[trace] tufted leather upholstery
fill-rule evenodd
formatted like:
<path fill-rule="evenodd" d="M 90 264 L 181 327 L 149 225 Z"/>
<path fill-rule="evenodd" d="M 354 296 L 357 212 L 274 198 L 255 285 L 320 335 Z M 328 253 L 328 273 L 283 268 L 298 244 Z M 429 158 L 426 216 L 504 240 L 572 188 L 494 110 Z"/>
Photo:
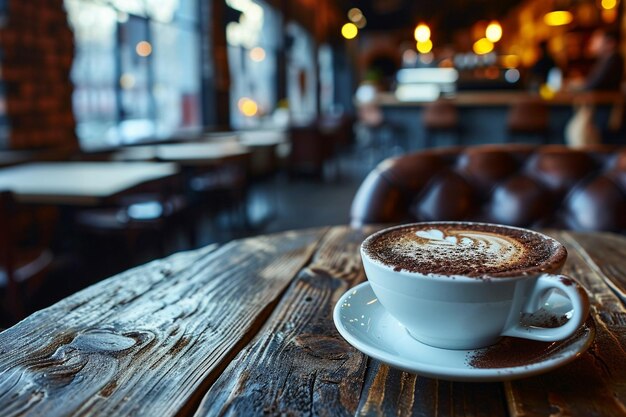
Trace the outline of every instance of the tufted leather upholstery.
<path fill-rule="evenodd" d="M 597 147 L 580 150 L 575 150 L 562 146 L 500 145 L 445 148 L 422 151 L 383 161 L 362 183 L 352 203 L 351 219 L 354 226 L 370 223 L 396 223 L 413 221 L 462 220 L 484 221 L 526 227 L 552 227 L 579 230 L 602 230 L 626 233 L 626 148 Z"/>

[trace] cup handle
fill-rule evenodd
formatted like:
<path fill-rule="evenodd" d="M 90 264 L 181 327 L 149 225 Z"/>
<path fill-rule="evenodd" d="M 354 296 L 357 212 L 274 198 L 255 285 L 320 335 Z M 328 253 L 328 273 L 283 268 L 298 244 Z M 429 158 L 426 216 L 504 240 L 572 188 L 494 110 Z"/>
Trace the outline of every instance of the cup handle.
<path fill-rule="evenodd" d="M 589 302 L 587 294 L 583 288 L 574 280 L 566 276 L 562 275 L 544 274 L 538 278 L 535 285 L 524 306 L 522 312 L 527 313 L 534 313 L 540 308 L 540 304 L 545 298 L 548 291 L 557 288 L 561 290 L 569 299 L 573 308 L 573 315 L 566 323 L 561 326 L 554 328 L 548 328 L 524 326 L 519 323 L 519 317 L 516 317 L 516 321 L 502 333 L 502 335 L 541 341 L 556 341 L 565 339 L 573 334 L 585 321 L 589 313 Z"/>

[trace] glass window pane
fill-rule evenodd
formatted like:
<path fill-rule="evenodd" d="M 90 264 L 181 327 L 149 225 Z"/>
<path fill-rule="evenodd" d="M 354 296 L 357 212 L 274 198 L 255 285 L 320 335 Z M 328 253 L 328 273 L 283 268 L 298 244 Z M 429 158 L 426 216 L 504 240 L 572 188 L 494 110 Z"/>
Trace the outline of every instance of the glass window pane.
<path fill-rule="evenodd" d="M 94 147 L 135 142 L 139 139 L 165 137 L 180 129 L 201 128 L 201 75 L 200 66 L 201 42 L 197 0 L 108 0 L 101 2 L 90 0 L 64 0 L 70 22 L 75 34 L 76 52 L 72 73 L 75 90 L 73 100 L 77 122 L 77 133 L 83 147 Z"/>
<path fill-rule="evenodd" d="M 238 22 L 231 22 L 227 28 L 228 56 L 231 78 L 231 122 L 234 127 L 239 128 L 254 126 L 261 124 L 274 124 L 272 117 L 277 106 L 276 88 L 277 56 L 276 51 L 279 45 L 280 31 L 280 15 L 274 10 L 261 1 L 246 3 L 244 8 L 241 3 L 230 0 L 229 5 L 234 8 L 241 7 L 242 14 Z"/>
<path fill-rule="evenodd" d="M 117 13 L 109 7 L 86 2 L 79 0 L 66 0 L 65 4 L 67 9 L 69 20 L 74 32 L 75 42 L 75 54 L 71 76 L 74 84 L 73 106 L 77 124 L 77 135 L 85 147 L 100 146 L 117 143 L 116 126 L 117 120 L 116 87 L 117 82 L 115 61 L 116 41 Z"/>
<path fill-rule="evenodd" d="M 180 0 L 178 9 L 176 14 L 177 18 L 196 22 L 199 20 L 198 0 Z"/>
<path fill-rule="evenodd" d="M 201 98 L 200 71 L 200 42 L 198 33 L 171 25 L 162 24 L 153 22 L 151 25 L 154 43 L 154 71 L 155 81 L 153 90 L 156 106 L 156 123 L 157 135 L 164 137 L 179 130 L 201 126 L 200 111 Z"/>
<path fill-rule="evenodd" d="M 119 25 L 120 35 L 119 52 L 121 73 L 119 82 L 121 90 L 120 134 L 125 142 L 134 142 L 140 139 L 154 135 L 154 124 L 152 114 L 152 105 L 150 93 L 149 67 L 153 48 L 148 39 L 148 21 L 142 18 L 131 16 L 127 21 Z"/>

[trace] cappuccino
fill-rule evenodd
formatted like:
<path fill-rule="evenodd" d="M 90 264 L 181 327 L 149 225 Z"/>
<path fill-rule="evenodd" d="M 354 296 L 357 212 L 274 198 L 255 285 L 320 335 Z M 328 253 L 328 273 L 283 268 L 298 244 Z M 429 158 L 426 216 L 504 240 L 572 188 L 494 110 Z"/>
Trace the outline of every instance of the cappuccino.
<path fill-rule="evenodd" d="M 397 271 L 401 270 L 418 273 L 451 276 L 484 277 L 506 277 L 532 274 L 552 269 L 556 265 L 562 264 L 567 255 L 564 247 L 554 240 L 543 235 L 522 229 L 497 225 L 476 223 L 442 223 L 424 223 L 393 228 L 374 235 L 364 242 L 363 249 L 371 258 Z"/>

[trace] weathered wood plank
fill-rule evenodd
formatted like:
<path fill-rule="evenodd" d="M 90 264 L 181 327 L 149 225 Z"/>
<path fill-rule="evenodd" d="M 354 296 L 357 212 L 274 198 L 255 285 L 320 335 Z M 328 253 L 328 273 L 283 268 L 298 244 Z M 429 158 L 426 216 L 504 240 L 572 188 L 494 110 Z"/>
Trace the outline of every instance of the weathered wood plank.
<path fill-rule="evenodd" d="M 573 245 L 577 247 L 585 260 L 593 269 L 597 271 L 604 281 L 616 294 L 620 298 L 622 302 L 626 304 L 626 237 L 608 233 L 580 233 L 576 235 Z"/>
<path fill-rule="evenodd" d="M 370 365 L 367 373 L 361 401 L 356 415 L 364 417 L 377 416 L 418 416 L 422 417 L 431 416 L 507 416 L 502 383 L 467 383 L 453 382 L 423 377 L 418 375 L 401 371 L 383 364 L 376 360 L 370 360 Z"/>
<path fill-rule="evenodd" d="M 417 416 L 444 415 L 468 416 L 473 415 L 501 416 L 506 414 L 502 384 L 467 384 L 443 382 L 399 371 L 370 359 L 370 368 L 365 377 L 365 368 L 368 358 L 349 346 L 336 331 L 332 322 L 332 310 L 337 299 L 350 287 L 364 279 L 357 246 L 368 233 L 335 227 L 322 244 L 313 263 L 300 274 L 257 339 L 238 356 L 207 394 L 196 416 L 231 415 L 371 415 Z"/>
<path fill-rule="evenodd" d="M 332 229 L 325 238 L 310 265 L 302 271 L 284 296 L 273 315 L 255 340 L 243 350 L 210 389 L 195 416 L 235 415 L 248 416 L 268 414 L 273 415 L 325 415 L 332 416 L 353 415 L 357 407 L 367 360 L 365 356 L 346 343 L 337 332 L 332 321 L 332 311 L 337 300 L 347 289 L 364 279 L 358 248 L 367 232 L 342 227 Z"/>
<path fill-rule="evenodd" d="M 589 291 L 592 308 L 592 315 L 596 323 L 597 332 L 595 341 L 590 350 L 574 362 L 547 374 L 504 384 L 509 406 L 511 417 L 554 416 L 590 417 L 597 416 L 626 416 L 626 310 L 619 299 L 605 283 L 609 278 L 602 271 L 611 271 L 624 265 L 625 258 L 619 254 L 626 248 L 626 239 L 620 238 L 611 240 L 618 248 L 597 259 L 599 263 L 594 263 L 592 253 L 598 254 L 599 242 L 579 234 L 564 232 L 554 232 L 554 236 L 566 245 L 569 253 L 568 260 L 563 272 L 580 281 Z"/>
<path fill-rule="evenodd" d="M 110 416 L 142 415 L 151 416 L 188 415 L 194 411 L 202 395 L 236 353 L 250 340 L 266 320 L 278 300 L 300 269 L 309 261 L 324 230 L 310 230 L 261 237 L 232 242 L 221 247 L 213 247 L 155 262 L 104 281 L 28 318 L 0 335 L 0 413 L 4 416 L 22 415 L 59 416 L 71 415 Z"/>

